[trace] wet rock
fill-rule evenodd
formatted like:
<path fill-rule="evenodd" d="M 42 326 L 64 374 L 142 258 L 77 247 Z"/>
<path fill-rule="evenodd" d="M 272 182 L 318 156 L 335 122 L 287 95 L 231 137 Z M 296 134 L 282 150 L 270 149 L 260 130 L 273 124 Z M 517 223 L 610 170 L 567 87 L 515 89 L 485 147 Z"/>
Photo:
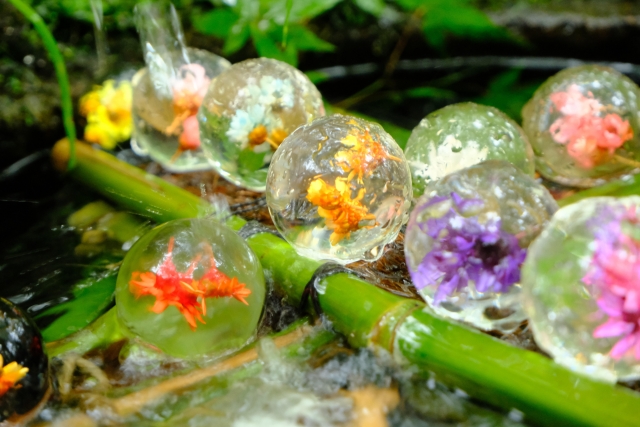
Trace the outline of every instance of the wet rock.
<path fill-rule="evenodd" d="M 19 308 L 7 300 L 0 298 L 0 354 L 4 363 L 0 377 L 0 421 L 16 419 L 32 410 L 43 398 L 47 392 L 49 385 L 49 365 L 47 356 L 44 351 L 44 345 L 41 334 L 33 321 Z M 25 374 L 24 368 L 28 370 Z"/>

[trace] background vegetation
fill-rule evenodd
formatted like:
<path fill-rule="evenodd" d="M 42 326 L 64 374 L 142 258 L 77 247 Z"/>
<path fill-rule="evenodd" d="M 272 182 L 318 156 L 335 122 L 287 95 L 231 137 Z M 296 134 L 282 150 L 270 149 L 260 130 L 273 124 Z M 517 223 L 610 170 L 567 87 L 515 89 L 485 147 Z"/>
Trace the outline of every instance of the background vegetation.
<path fill-rule="evenodd" d="M 503 58 L 551 57 L 634 62 L 637 58 L 630 46 L 640 41 L 640 5 L 632 1 L 576 0 L 424 0 L 174 0 L 182 19 L 188 44 L 223 55 L 233 62 L 256 56 L 275 57 L 309 71 L 338 67 L 322 73 L 310 73 L 328 100 L 391 121 L 410 129 L 427 113 L 448 103 L 469 100 L 495 105 L 518 119 L 520 107 L 543 78 L 557 70 L 552 67 L 543 69 L 534 63 L 495 64 L 490 58 L 484 65 L 462 61 L 456 67 L 447 59 L 499 55 Z M 0 158 L 2 168 L 32 152 L 47 147 L 64 133 L 60 119 L 59 94 L 53 67 L 35 30 L 7 1 L 0 4 Z M 129 76 L 143 64 L 133 20 L 134 0 L 106 0 L 102 2 L 104 41 L 96 40 L 93 11 L 89 0 L 26 0 L 42 17 L 56 38 L 71 76 L 71 91 L 75 100 L 106 77 Z M 419 59 L 436 61 L 423 64 L 405 62 Z M 96 44 L 101 46 L 100 56 L 96 54 Z"/>

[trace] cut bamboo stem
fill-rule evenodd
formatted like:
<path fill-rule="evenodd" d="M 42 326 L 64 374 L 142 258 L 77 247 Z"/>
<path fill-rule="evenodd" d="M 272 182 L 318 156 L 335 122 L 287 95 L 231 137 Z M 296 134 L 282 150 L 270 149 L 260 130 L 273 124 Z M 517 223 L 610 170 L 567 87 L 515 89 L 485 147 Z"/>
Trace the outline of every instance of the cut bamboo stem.
<path fill-rule="evenodd" d="M 396 296 L 348 274 L 342 273 L 323 279 L 326 290 L 319 298 L 321 307 L 337 331 L 345 335 L 353 346 L 371 346 L 384 349 L 398 361 L 424 372 L 435 372 L 439 380 L 463 390 L 470 395 L 507 410 L 516 409 L 525 415 L 525 420 L 535 423 L 552 423 L 556 425 L 605 426 L 638 426 L 636 410 L 640 405 L 640 394 L 611 384 L 602 383 L 573 373 L 539 354 L 515 347 L 477 331 L 439 318 L 429 312 L 422 303 Z M 208 211 L 194 195 L 158 179 L 105 153 L 83 147 L 78 149 L 78 166 L 70 175 L 112 199 L 160 221 L 197 215 Z M 272 278 L 276 288 L 287 295 L 292 306 L 299 304 L 304 288 L 320 263 L 300 256 L 288 243 L 268 233 L 253 235 L 247 241 L 260 260 L 267 276 Z M 65 141 L 54 149 L 55 163 L 65 164 Z M 245 221 L 239 218 L 232 218 L 228 224 L 237 230 Z"/>

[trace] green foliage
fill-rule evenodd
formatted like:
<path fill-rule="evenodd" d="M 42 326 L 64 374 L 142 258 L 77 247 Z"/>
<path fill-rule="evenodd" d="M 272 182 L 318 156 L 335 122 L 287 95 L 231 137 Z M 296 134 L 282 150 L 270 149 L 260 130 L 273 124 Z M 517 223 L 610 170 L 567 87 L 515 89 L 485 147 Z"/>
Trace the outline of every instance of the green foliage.
<path fill-rule="evenodd" d="M 535 91 L 542 82 L 527 83 L 525 84 L 519 82 L 522 69 L 518 68 L 514 68 L 506 71 L 500 74 L 492 80 L 485 95 L 473 101 L 477 103 L 492 106 L 501 110 L 515 120 L 520 123 L 522 119 L 521 112 L 523 106 L 533 95 Z"/>
<path fill-rule="evenodd" d="M 404 91 L 403 95 L 404 95 L 410 98 L 425 98 L 446 99 L 450 99 L 455 98 L 455 92 L 445 89 L 429 86 L 420 87 L 414 88 Z"/>
<path fill-rule="evenodd" d="M 377 17 L 381 15 L 386 6 L 384 0 L 354 0 L 354 3 L 361 9 Z"/>
<path fill-rule="evenodd" d="M 27 2 L 36 10 L 51 27 L 56 27 L 60 17 L 66 17 L 89 23 L 93 23 L 94 19 L 89 0 L 28 0 Z M 134 7 L 140 0 L 100 0 L 103 10 L 106 26 L 112 28 L 125 29 L 134 27 L 133 14 L 132 12 Z M 171 0 L 178 10 L 191 7 L 193 0 Z"/>
<path fill-rule="evenodd" d="M 251 149 L 246 149 L 240 151 L 238 158 L 238 165 L 239 169 L 243 170 L 250 173 L 258 170 L 264 166 L 264 160 L 266 153 L 256 153 Z"/>
<path fill-rule="evenodd" d="M 222 6 L 203 14 L 194 14 L 193 19 L 194 28 L 204 34 L 216 36 L 225 39 L 223 51 L 227 55 L 238 51 L 251 39 L 255 48 L 260 56 L 274 58 L 296 66 L 299 51 L 332 51 L 334 46 L 318 37 L 304 25 L 307 21 L 334 7 L 340 0 L 289 1 L 285 0 L 238 0 L 233 7 Z"/>
<path fill-rule="evenodd" d="M 333 8 L 344 0 L 237 0 L 233 6 L 218 4 L 216 8 L 206 13 L 194 13 L 192 18 L 195 29 L 204 34 L 222 38 L 225 42 L 223 52 L 228 55 L 238 51 L 251 40 L 257 52 L 261 56 L 279 59 L 295 66 L 299 51 L 332 51 L 334 46 L 321 39 L 306 27 L 308 21 Z M 518 40 L 505 29 L 496 25 L 470 0 L 396 0 L 394 5 L 419 18 L 422 31 L 428 42 L 440 51 L 444 50 L 447 35 L 472 38 L 493 38 L 511 40 Z M 357 8 L 379 18 L 385 10 L 392 12 L 393 7 L 382 0 L 350 0 Z"/>
<path fill-rule="evenodd" d="M 505 29 L 494 24 L 483 12 L 473 5 L 472 0 L 397 0 L 398 4 L 405 10 L 420 16 L 423 34 L 431 45 L 440 50 L 444 50 L 446 38 L 449 35 L 479 39 L 484 38 L 513 39 L 512 35 Z"/>
<path fill-rule="evenodd" d="M 46 342 L 56 341 L 84 328 L 105 312 L 113 303 L 117 274 L 117 270 L 113 269 L 108 271 L 102 278 L 90 277 L 77 283 L 73 291 L 73 298 L 69 300 L 51 307 L 40 314 L 37 318 L 49 316 L 56 316 L 55 320 L 42 331 L 43 337 Z"/>

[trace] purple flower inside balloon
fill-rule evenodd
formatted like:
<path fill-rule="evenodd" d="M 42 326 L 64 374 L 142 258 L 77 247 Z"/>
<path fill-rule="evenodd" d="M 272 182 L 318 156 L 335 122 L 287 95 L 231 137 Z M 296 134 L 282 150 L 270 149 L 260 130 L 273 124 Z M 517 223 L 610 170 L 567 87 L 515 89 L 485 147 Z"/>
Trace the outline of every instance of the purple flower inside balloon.
<path fill-rule="evenodd" d="M 416 209 L 421 211 L 451 200 L 451 206 L 443 215 L 421 222 L 417 222 L 417 226 L 432 239 L 432 248 L 424 257 L 415 270 L 411 272 L 414 284 L 419 290 L 429 286 L 438 286 L 433 303 L 436 307 L 445 299 L 469 286 L 471 281 L 479 293 L 491 292 L 502 293 L 507 291 L 520 280 L 520 268 L 526 256 L 526 250 L 520 247 L 517 237 L 501 229 L 501 218 L 497 215 L 489 216 L 482 223 L 474 213 L 485 204 L 481 199 L 464 199 L 453 191 L 449 196 L 435 196 Z"/>
<path fill-rule="evenodd" d="M 619 338 L 609 353 L 612 358 L 618 360 L 628 354 L 640 361 L 640 242 L 637 235 L 640 230 L 640 223 L 635 206 L 630 208 L 603 206 L 593 220 L 595 250 L 583 282 L 590 286 L 597 298 L 596 302 L 600 311 L 609 317 L 606 322 L 597 327 L 593 333 L 593 338 Z M 636 238 L 631 235 L 635 230 Z"/>

